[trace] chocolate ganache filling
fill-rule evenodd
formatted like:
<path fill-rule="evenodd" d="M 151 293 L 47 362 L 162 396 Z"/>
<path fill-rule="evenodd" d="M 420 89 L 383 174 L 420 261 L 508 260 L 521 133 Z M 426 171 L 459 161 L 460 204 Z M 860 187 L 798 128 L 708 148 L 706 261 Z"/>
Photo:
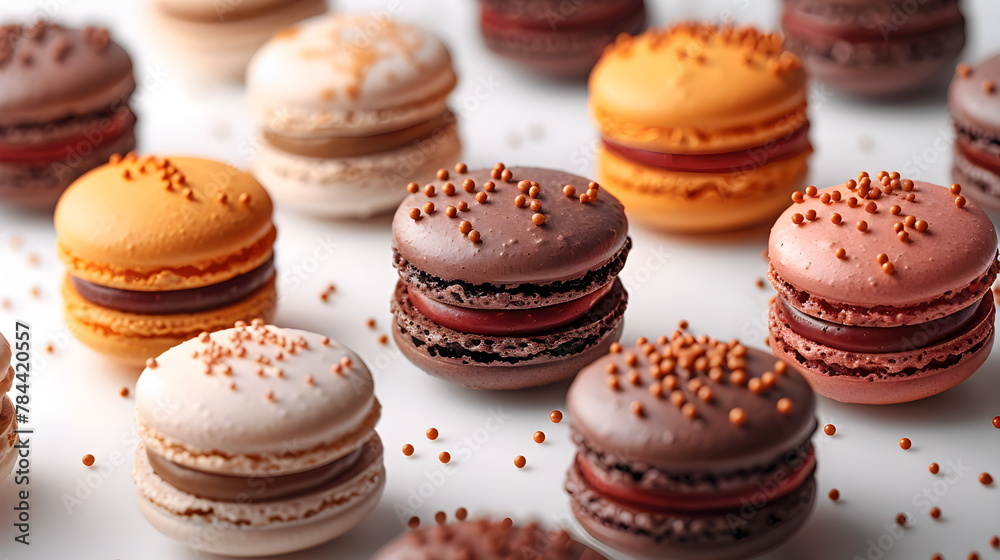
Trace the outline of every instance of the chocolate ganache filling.
<path fill-rule="evenodd" d="M 317 468 L 297 473 L 284 475 L 271 475 L 265 474 L 248 477 L 216 474 L 193 469 L 176 464 L 152 452 L 147 451 L 148 460 L 155 474 L 172 486 L 183 492 L 203 499 L 242 503 L 247 501 L 254 503 L 275 501 L 303 496 L 327 486 L 353 467 L 358 460 L 365 446 L 361 446 L 346 456 Z"/>
<path fill-rule="evenodd" d="M 829 347 L 850 352 L 877 353 L 887 353 L 911 351 L 945 341 L 966 330 L 973 321 L 983 313 L 988 312 L 993 303 L 990 293 L 979 302 L 950 315 L 931 321 L 918 324 L 893 327 L 863 327 L 838 324 L 813 317 L 802 312 L 792 306 L 782 296 L 777 299 L 778 314 L 794 332 L 808 339 Z"/>
<path fill-rule="evenodd" d="M 262 265 L 248 272 L 223 282 L 207 286 L 173 291 L 139 291 L 125 290 L 103 286 L 72 277 L 73 286 L 82 298 L 95 305 L 127 313 L 155 315 L 163 315 L 200 312 L 225 307 L 248 297 L 264 286 L 275 276 L 273 257 Z"/>

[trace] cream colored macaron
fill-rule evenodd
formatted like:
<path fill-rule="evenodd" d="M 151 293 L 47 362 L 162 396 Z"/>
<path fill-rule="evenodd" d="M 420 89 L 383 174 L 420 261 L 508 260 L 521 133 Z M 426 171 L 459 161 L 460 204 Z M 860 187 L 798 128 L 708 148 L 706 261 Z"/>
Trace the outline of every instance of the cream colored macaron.
<path fill-rule="evenodd" d="M 133 472 L 140 509 L 149 522 L 164 534 L 202 551 L 237 556 L 256 556 L 281 554 L 316 546 L 355 527 L 376 507 L 385 481 L 381 443 L 373 428 L 381 415 L 369 370 L 355 353 L 319 334 L 269 326 L 260 321 L 200 336 L 171 349 L 149 363 L 137 382 L 135 425 L 142 442 L 138 448 Z"/>
<path fill-rule="evenodd" d="M 457 82 L 449 51 L 440 40 L 417 26 L 370 14 L 326 14 L 279 33 L 258 51 L 247 68 L 247 104 L 262 127 L 261 138 L 251 158 L 250 169 L 280 203 L 307 213 L 332 217 L 363 217 L 393 209 L 404 198 L 408 182 L 431 180 L 437 170 L 459 159 L 461 147 L 454 114 L 448 110 L 447 99 Z"/>

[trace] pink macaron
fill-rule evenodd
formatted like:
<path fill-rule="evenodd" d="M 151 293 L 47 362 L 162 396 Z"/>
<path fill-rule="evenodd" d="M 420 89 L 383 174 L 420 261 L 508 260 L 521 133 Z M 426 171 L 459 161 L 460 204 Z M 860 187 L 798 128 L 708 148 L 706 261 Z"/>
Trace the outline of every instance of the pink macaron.
<path fill-rule="evenodd" d="M 798 369 L 818 393 L 842 402 L 885 404 L 911 401 L 935 395 L 964 381 L 984 363 L 993 345 L 995 311 L 990 288 L 997 275 L 997 237 L 993 224 L 981 208 L 963 196 L 961 186 L 944 187 L 902 178 L 896 173 L 880 172 L 874 179 L 863 172 L 846 183 L 821 190 L 812 187 L 792 195 L 793 203 L 772 227 L 769 243 L 769 278 L 779 293 L 770 306 L 770 342 L 774 353 Z"/>

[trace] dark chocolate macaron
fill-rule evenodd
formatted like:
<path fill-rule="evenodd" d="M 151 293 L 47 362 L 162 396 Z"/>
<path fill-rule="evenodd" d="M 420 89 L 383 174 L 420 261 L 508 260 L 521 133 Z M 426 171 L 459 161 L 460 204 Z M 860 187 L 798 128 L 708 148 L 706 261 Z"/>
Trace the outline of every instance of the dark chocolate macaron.
<path fill-rule="evenodd" d="M 575 516 L 593 537 L 620 551 L 644 558 L 745 558 L 774 547 L 790 537 L 807 520 L 815 501 L 815 460 L 811 437 L 817 425 L 814 415 L 815 397 L 805 379 L 770 354 L 745 347 L 736 340 L 727 343 L 680 332 L 650 342 L 641 337 L 633 347 L 614 346 L 611 353 L 580 372 L 568 393 L 571 431 L 578 451 L 566 483 Z"/>
<path fill-rule="evenodd" d="M 521 526 L 514 526 L 509 523 L 480 520 L 441 525 L 435 525 L 408 532 L 389 543 L 373 555 L 373 560 L 471 559 L 480 560 L 505 560 L 514 558 L 536 560 L 606 560 L 603 556 L 574 540 L 564 531 L 546 531 L 531 523 Z"/>
<path fill-rule="evenodd" d="M 784 0 L 782 27 L 789 48 L 801 56 L 811 77 L 841 91 L 866 96 L 907 95 L 926 87 L 946 75 L 964 48 L 966 41 L 965 21 L 959 0 Z"/>
<path fill-rule="evenodd" d="M 480 0 L 480 25 L 485 44 L 494 52 L 516 63 L 542 74 L 557 77 L 586 76 L 600 56 L 604 48 L 621 33 L 636 34 L 646 28 L 647 14 L 644 0 Z"/>
<path fill-rule="evenodd" d="M 952 180 L 964 186 L 964 194 L 985 206 L 1000 210 L 1000 90 L 1000 55 L 995 55 L 972 67 L 965 64 L 959 64 L 949 90 L 949 108 L 956 132 L 952 170 Z"/>
<path fill-rule="evenodd" d="M 467 387 L 482 389 L 508 389 L 542 385 L 570 377 L 603 353 L 620 337 L 627 295 L 617 276 L 631 247 L 623 205 L 593 182 L 564 172 L 534 168 L 505 168 L 501 163 L 491 170 L 468 171 L 462 163 L 452 172 L 439 170 L 436 181 L 425 186 L 410 183 L 410 194 L 397 210 L 393 223 L 394 264 L 400 275 L 392 305 L 396 323 L 394 335 L 404 355 L 427 372 Z"/>
<path fill-rule="evenodd" d="M 44 21 L 29 26 L 9 25 L 0 27 L 0 201 L 28 207 L 52 207 L 69 184 L 89 170 L 106 163 L 112 154 L 128 152 L 135 147 L 135 117 L 127 104 L 135 86 L 131 59 L 121 46 L 111 40 L 106 29 L 92 27 L 72 29 Z"/>

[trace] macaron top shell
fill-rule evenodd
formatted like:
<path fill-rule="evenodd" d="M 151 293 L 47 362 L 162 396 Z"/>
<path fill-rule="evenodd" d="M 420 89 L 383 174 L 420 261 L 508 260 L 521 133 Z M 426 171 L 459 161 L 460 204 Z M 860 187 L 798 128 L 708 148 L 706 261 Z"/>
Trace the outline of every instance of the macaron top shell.
<path fill-rule="evenodd" d="M 513 167 L 511 181 L 492 178 L 490 170 L 476 170 L 465 173 L 454 172 L 434 182 L 433 196 L 428 196 L 426 186 L 422 186 L 403 201 L 393 219 L 393 245 L 400 255 L 417 268 L 438 278 L 477 284 L 497 284 L 547 283 L 578 278 L 612 260 L 626 243 L 628 226 L 623 207 L 610 193 L 599 189 L 594 200 L 582 203 L 578 197 L 587 193 L 590 180 L 567 173 L 548 169 Z M 465 220 L 480 238 L 475 243 L 459 229 Z M 537 199 L 530 198 L 530 187 L 524 189 L 522 181 L 537 182 Z M 459 207 L 462 202 L 469 207 L 449 218 L 447 206 Z M 565 185 L 572 185 L 576 194 L 571 197 L 564 193 Z M 468 192 L 461 186 L 467 181 L 473 182 L 474 192 Z M 545 222 L 537 226 L 532 216 L 541 213 Z M 529 206 L 536 199 L 542 204 L 537 212 Z M 450 183 L 455 193 L 447 196 L 443 189 Z M 421 210 L 418 219 L 411 218 L 412 209 Z M 524 207 L 515 206 L 518 196 L 524 199 Z M 492 191 L 483 191 L 489 181 L 493 184 Z M 431 213 L 426 213 L 428 202 L 434 205 Z M 476 199 L 482 194 L 487 198 L 481 203 Z"/>
<path fill-rule="evenodd" d="M 949 91 L 949 110 L 960 126 L 967 128 L 975 135 L 990 138 L 1000 138 L 1000 64 L 1000 54 L 983 61 L 971 68 L 961 65 L 951 83 Z"/>
<path fill-rule="evenodd" d="M 217 283 L 254 269 L 271 257 L 274 228 L 271 219 L 272 203 L 266 191 L 251 175 L 219 162 L 189 157 L 161 158 L 150 156 L 138 158 L 131 154 L 90 171 L 72 184 L 59 201 L 55 213 L 55 224 L 61 256 L 74 276 L 106 286 L 134 290 L 157 290 L 176 286 L 164 285 L 176 277 L 196 278 L 203 283 Z"/>
<path fill-rule="evenodd" d="M 377 409 L 370 372 L 360 358 L 347 348 L 318 334 L 254 323 L 200 336 L 176 346 L 147 364 L 136 385 L 136 419 L 168 447 L 179 446 L 192 453 L 226 456 L 259 454 L 295 456 L 322 445 L 330 445 L 365 428 L 373 411 Z"/>
<path fill-rule="evenodd" d="M 783 454 L 807 441 L 815 429 L 815 395 L 803 378 L 769 354 L 742 346 L 708 340 L 700 342 L 690 335 L 677 334 L 670 342 L 656 341 L 610 353 L 581 371 L 571 386 L 567 398 L 572 427 L 597 451 L 670 472 L 686 472 L 703 469 L 724 472 L 771 463 Z M 741 410 L 746 422 L 740 423 L 733 419 L 734 409 Z M 737 370 L 744 372 L 744 381 L 738 384 L 732 375 Z M 705 358 L 705 371 L 698 371 L 700 358 Z M 791 405 L 789 409 L 782 409 L 782 401 Z"/>
<path fill-rule="evenodd" d="M 623 36 L 607 49 L 591 74 L 589 83 L 591 112 L 603 134 L 613 141 L 634 147 L 669 153 L 720 153 L 762 145 L 771 140 L 789 135 L 806 123 L 806 74 L 797 56 L 782 49 L 782 37 L 774 33 L 764 34 L 752 28 L 717 27 L 698 23 L 682 23 L 663 29 L 653 29 L 635 37 Z"/>
<path fill-rule="evenodd" d="M 247 88 L 250 107 L 264 125 L 277 132 L 288 134 L 318 134 L 343 135 L 374 134 L 403 128 L 441 114 L 445 109 L 447 96 L 457 83 L 449 52 L 441 41 L 416 26 L 373 14 L 327 14 L 306 21 L 275 36 L 258 51 L 250 62 L 247 73 Z"/>
<path fill-rule="evenodd" d="M 565 531 L 550 532 L 542 530 L 534 523 L 519 527 L 507 525 L 501 522 L 479 520 L 432 526 L 407 532 L 378 551 L 372 560 L 414 560 L 467 558 L 479 560 L 504 560 L 512 558 L 522 558 L 534 560 L 605 560 L 603 556 L 589 548 L 571 539 Z"/>
<path fill-rule="evenodd" d="M 851 189 L 847 183 L 817 191 L 814 196 L 805 195 L 802 203 L 793 203 L 779 218 L 771 230 L 768 249 L 771 265 L 782 280 L 812 296 L 830 301 L 869 306 L 904 306 L 935 300 L 950 291 L 963 288 L 984 275 L 995 262 L 997 250 L 996 231 L 990 219 L 977 204 L 962 197 L 963 207 L 956 205 L 957 196 L 948 188 L 917 181 L 909 191 L 898 188 L 875 199 L 864 198 L 852 209 L 850 199 L 860 199 L 858 187 Z M 924 231 L 905 225 L 910 215 L 923 222 Z M 883 253 L 891 265 L 891 274 L 878 258 Z M 795 221 L 815 211 L 815 219 Z M 837 224 L 832 221 L 835 212 L 841 218 Z M 859 221 L 865 222 L 865 231 L 859 231 Z M 842 258 L 837 252 L 841 247 L 846 251 Z M 826 203 L 827 197 L 840 198 Z M 913 201 L 905 200 L 912 193 Z"/>
<path fill-rule="evenodd" d="M 111 40 L 106 29 L 93 27 L 82 29 L 71 29 L 45 22 L 39 22 L 30 26 L 10 25 L 0 27 L 0 126 L 43 123 L 68 117 L 107 109 L 118 100 L 129 97 L 135 87 L 131 58 L 122 47 Z"/>

